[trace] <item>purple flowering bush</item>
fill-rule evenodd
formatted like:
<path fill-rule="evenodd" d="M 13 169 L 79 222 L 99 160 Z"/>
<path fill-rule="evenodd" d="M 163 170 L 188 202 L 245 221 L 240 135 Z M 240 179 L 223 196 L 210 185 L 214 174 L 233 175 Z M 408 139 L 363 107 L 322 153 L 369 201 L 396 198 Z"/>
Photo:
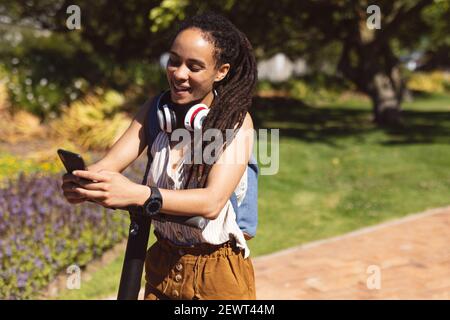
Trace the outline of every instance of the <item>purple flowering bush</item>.
<path fill-rule="evenodd" d="M 39 293 L 57 274 L 73 264 L 83 267 L 92 259 L 99 256 L 106 250 L 123 239 L 128 234 L 129 218 L 127 212 L 119 210 L 114 211 L 89 202 L 77 205 L 73 205 L 67 202 L 63 196 L 61 188 L 61 175 L 45 176 L 40 176 L 36 174 L 26 175 L 22 172 L 18 178 L 6 181 L 0 189 L 0 299 L 24 299 L 36 297 Z M 124 174 L 132 180 L 139 180 L 142 176 L 142 162 Z"/>

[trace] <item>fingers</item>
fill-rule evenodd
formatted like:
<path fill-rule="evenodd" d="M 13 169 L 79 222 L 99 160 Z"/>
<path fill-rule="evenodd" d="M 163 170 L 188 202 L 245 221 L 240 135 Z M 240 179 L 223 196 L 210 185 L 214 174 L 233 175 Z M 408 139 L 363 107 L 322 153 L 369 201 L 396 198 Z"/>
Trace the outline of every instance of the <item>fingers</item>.
<path fill-rule="evenodd" d="M 86 180 L 69 173 L 63 174 L 63 182 L 61 187 L 63 191 L 63 195 L 69 203 L 73 204 L 77 204 L 90 200 L 75 190 L 79 187 L 83 184 L 93 183 L 92 181 Z"/>
<path fill-rule="evenodd" d="M 63 175 L 63 182 L 62 187 L 64 196 L 69 203 L 75 204 L 87 201 L 95 202 L 99 201 L 100 202 L 105 199 L 105 192 L 107 191 L 108 187 L 107 183 L 110 179 L 107 172 L 100 173 L 81 170 L 75 170 L 72 175 L 68 173 Z"/>
<path fill-rule="evenodd" d="M 75 188 L 79 187 L 79 184 L 75 182 L 63 182 L 62 186 L 61 187 L 64 193 L 65 192 L 74 192 Z"/>
<path fill-rule="evenodd" d="M 80 203 L 86 201 L 87 199 L 83 196 L 76 192 L 73 192 L 67 191 L 63 193 L 64 195 L 64 196 L 69 203 Z"/>
<path fill-rule="evenodd" d="M 100 182 L 94 182 L 89 180 L 81 179 L 78 185 L 85 189 L 90 190 L 94 190 L 107 191 L 108 189 L 107 184 Z"/>
<path fill-rule="evenodd" d="M 82 188 L 78 187 L 74 189 L 77 192 L 81 195 L 87 198 L 95 200 L 99 200 L 101 201 L 105 199 L 105 193 L 104 191 L 94 190 L 89 190 Z"/>
<path fill-rule="evenodd" d="M 109 182 L 110 178 L 104 173 L 99 173 L 90 171 L 80 170 L 75 170 L 74 172 L 73 170 L 73 175 L 77 176 L 77 177 L 95 181 L 100 182 Z"/>
<path fill-rule="evenodd" d="M 72 182 L 77 183 L 79 180 L 79 178 L 72 174 L 68 173 L 67 173 L 63 175 L 63 183 L 70 182 Z"/>
<path fill-rule="evenodd" d="M 76 191 L 76 188 L 80 186 L 79 185 L 78 183 L 72 182 L 72 178 L 69 178 L 69 182 L 63 182 L 62 186 L 60 187 L 62 188 L 64 197 L 71 203 L 74 203 L 71 201 L 76 201 L 76 203 L 82 202 L 82 201 L 86 200 L 84 196 L 80 195 L 80 193 Z"/>

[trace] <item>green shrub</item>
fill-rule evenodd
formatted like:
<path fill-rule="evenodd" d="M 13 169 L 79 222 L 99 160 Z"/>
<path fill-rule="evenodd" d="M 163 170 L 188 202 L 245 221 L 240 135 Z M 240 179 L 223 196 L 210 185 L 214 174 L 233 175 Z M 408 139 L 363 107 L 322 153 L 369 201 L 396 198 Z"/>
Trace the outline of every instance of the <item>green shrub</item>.
<path fill-rule="evenodd" d="M 87 149 L 105 149 L 111 146 L 128 127 L 131 121 L 126 114 L 119 112 L 121 106 L 124 102 L 124 97 L 116 92 L 112 91 L 107 91 L 102 97 L 94 96 L 89 96 L 73 103 L 68 107 L 63 110 L 60 118 L 56 119 L 49 124 L 52 129 L 52 136 L 59 139 L 70 141 Z"/>
<path fill-rule="evenodd" d="M 420 72 L 412 73 L 410 77 L 407 82 L 407 87 L 411 90 L 420 92 L 433 93 L 441 93 L 450 92 L 450 74 L 439 71 L 435 71 L 430 73 Z"/>

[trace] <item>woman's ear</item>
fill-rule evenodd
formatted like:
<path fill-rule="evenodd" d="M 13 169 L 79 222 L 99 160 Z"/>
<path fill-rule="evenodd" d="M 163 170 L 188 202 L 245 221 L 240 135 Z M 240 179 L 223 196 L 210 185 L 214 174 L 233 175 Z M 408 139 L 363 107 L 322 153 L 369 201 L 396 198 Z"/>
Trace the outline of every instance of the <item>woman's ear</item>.
<path fill-rule="evenodd" d="M 230 64 L 226 63 L 227 64 L 222 64 L 219 68 L 217 72 L 216 77 L 214 81 L 217 82 L 218 82 L 224 79 L 228 73 L 230 68 Z"/>

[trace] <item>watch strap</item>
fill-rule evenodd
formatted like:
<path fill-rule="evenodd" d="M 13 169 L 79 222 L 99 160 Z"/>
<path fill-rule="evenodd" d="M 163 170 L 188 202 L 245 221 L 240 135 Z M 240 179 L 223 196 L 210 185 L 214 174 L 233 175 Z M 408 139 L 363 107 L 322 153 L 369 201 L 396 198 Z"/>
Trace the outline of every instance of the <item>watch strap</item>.
<path fill-rule="evenodd" d="M 142 207 L 142 211 L 143 215 L 148 216 L 152 216 L 159 213 L 159 210 L 154 212 L 150 212 L 147 210 L 148 206 L 154 203 L 155 202 L 159 202 L 159 206 L 161 209 L 162 205 L 162 197 L 160 192 L 158 188 L 153 186 L 149 186 L 151 193 L 149 197 L 145 202 Z"/>

